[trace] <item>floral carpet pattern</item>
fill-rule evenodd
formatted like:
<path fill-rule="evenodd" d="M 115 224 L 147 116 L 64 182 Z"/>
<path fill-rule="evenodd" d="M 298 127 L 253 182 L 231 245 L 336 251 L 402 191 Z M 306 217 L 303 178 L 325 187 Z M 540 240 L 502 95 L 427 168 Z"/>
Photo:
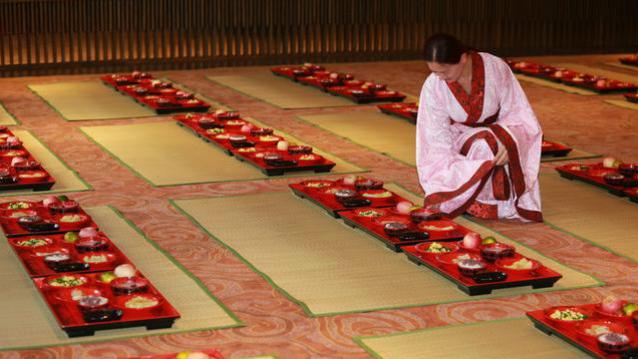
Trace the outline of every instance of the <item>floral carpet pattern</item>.
<path fill-rule="evenodd" d="M 272 179 L 248 182 L 204 184 L 154 188 L 127 169 L 89 140 L 77 128 L 81 126 L 172 121 L 165 116 L 136 119 L 66 122 L 54 110 L 28 89 L 26 85 L 97 79 L 97 75 L 8 78 L 0 79 L 0 101 L 20 122 L 18 128 L 30 130 L 93 187 L 94 191 L 71 194 L 85 206 L 113 205 L 201 280 L 216 297 L 245 323 L 246 327 L 122 340 L 100 343 L 8 352 L 0 352 L 0 358 L 115 358 L 175 352 L 185 350 L 217 348 L 229 359 L 269 354 L 282 358 L 368 358 L 368 354 L 351 339 L 356 336 L 378 335 L 432 327 L 522 316 L 527 311 L 565 303 L 575 304 L 599 301 L 609 293 L 634 298 L 638 284 L 638 264 L 607 252 L 544 224 L 522 225 L 510 222 L 482 222 L 490 227 L 578 270 L 594 276 L 608 284 L 604 287 L 535 294 L 488 300 L 478 298 L 469 302 L 313 318 L 306 317 L 302 309 L 268 284 L 265 280 L 210 238 L 171 206 L 167 200 L 259 193 L 270 191 L 287 191 L 287 184 L 301 179 Z M 324 109 L 282 110 L 206 80 L 206 76 L 235 74 L 242 75 L 266 71 L 265 67 L 245 67 L 158 72 L 157 77 L 165 76 L 210 98 L 233 107 L 244 115 L 253 117 L 371 171 L 371 175 L 387 182 L 396 182 L 413 191 L 420 191 L 415 169 L 298 120 L 296 116 L 351 111 L 377 111 L 374 105 Z M 638 162 L 638 142 L 634 139 L 638 128 L 638 112 L 609 105 L 603 99 L 621 99 L 621 95 L 583 96 L 569 94 L 533 84 L 521 83 L 548 137 L 592 153 L 609 154 L 626 161 Z M 356 77 L 386 83 L 392 88 L 417 96 L 427 71 L 424 61 L 326 64 L 331 70 L 352 72 Z M 614 61 L 618 55 L 536 58 L 540 62 L 573 62 L 596 65 Z M 615 71 L 638 76 L 638 71 L 606 67 Z M 549 168 L 556 164 L 543 164 Z"/>

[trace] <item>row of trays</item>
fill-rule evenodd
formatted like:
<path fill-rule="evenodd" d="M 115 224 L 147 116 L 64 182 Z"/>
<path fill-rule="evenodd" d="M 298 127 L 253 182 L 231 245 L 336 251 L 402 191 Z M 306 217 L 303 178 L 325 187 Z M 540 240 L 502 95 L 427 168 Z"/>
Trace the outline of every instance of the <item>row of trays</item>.
<path fill-rule="evenodd" d="M 615 80 L 562 68 L 555 67 L 536 63 L 528 61 L 507 61 L 510 67 L 514 72 L 524 74 L 528 76 L 539 78 L 551 81 L 563 83 L 567 85 L 581 88 L 599 93 L 625 93 L 625 97 L 630 100 L 636 97 L 630 92 L 638 90 L 638 85 L 632 83 Z"/>
<path fill-rule="evenodd" d="M 377 106 L 380 111 L 386 114 L 396 116 L 405 119 L 416 125 L 416 121 L 418 112 L 418 106 L 414 103 L 392 103 L 390 104 L 381 104 Z M 541 148 L 541 155 L 545 156 L 564 157 L 572 151 L 572 148 L 556 142 L 543 140 Z"/>
<path fill-rule="evenodd" d="M 556 167 L 556 169 L 562 177 L 572 180 L 579 180 L 602 188 L 607 190 L 611 193 L 620 196 L 627 196 L 633 201 L 638 203 L 638 164 L 632 163 L 619 163 L 616 159 L 610 158 L 605 158 L 604 162 L 600 163 L 587 164 L 571 163 Z"/>
<path fill-rule="evenodd" d="M 194 94 L 187 91 L 176 89 L 171 82 L 155 79 L 149 74 L 135 71 L 127 74 L 115 74 L 105 75 L 100 78 L 105 84 L 113 88 L 117 91 L 131 97 L 140 104 L 147 106 L 154 110 L 158 114 L 163 114 L 188 111 L 193 112 L 207 112 L 211 105 L 200 99 L 196 98 Z"/>
<path fill-rule="evenodd" d="M 288 172 L 303 171 L 328 172 L 337 164 L 314 152 L 311 146 L 290 144 L 283 136 L 275 134 L 272 129 L 257 126 L 249 121 L 241 118 L 238 112 L 219 111 L 214 113 L 177 115 L 173 117 L 178 124 L 189 129 L 201 138 L 222 148 L 225 152 L 241 161 L 251 164 L 269 176 L 281 175 Z"/>
<path fill-rule="evenodd" d="M 98 330 L 143 326 L 149 329 L 169 328 L 180 315 L 175 309 L 141 272 L 136 270 L 124 253 L 98 227 L 91 217 L 81 208 L 77 202 L 62 196 L 48 198 L 41 202 L 25 201 L 13 201 L 0 204 L 0 223 L 9 243 L 60 326 L 71 337 L 92 335 Z"/>
<path fill-rule="evenodd" d="M 31 189 L 37 191 L 49 190 L 55 183 L 54 177 L 50 175 L 22 144 L 19 138 L 14 135 L 6 126 L 0 126 L 0 190 Z"/>
<path fill-rule="evenodd" d="M 385 84 L 378 83 L 360 80 L 355 79 L 352 74 L 327 71 L 323 66 L 307 63 L 300 66 L 285 66 L 275 67 L 271 69 L 274 75 L 285 77 L 301 84 L 311 86 L 334 95 L 344 97 L 349 99 L 356 103 L 389 102 L 402 102 L 407 96 L 397 91 L 389 90 Z"/>
<path fill-rule="evenodd" d="M 638 358 L 638 311 L 636 311 L 636 304 L 618 299 L 613 299 L 608 297 L 601 303 L 572 306 L 558 306 L 526 313 L 528 317 L 534 324 L 536 328 L 549 335 L 554 335 L 564 340 L 568 343 L 596 358 Z"/>
<path fill-rule="evenodd" d="M 308 180 L 288 185 L 297 196 L 307 199 L 323 208 L 335 218 L 341 218 L 347 225 L 359 229 L 384 243 L 388 248 L 396 252 L 404 252 L 412 262 L 428 267 L 453 283 L 462 291 L 469 295 L 487 294 L 496 289 L 523 286 L 538 288 L 550 287 L 563 276 L 535 260 L 518 254 L 513 246 L 500 243 L 492 238 L 481 239 L 479 235 L 447 218 L 441 213 L 431 211 L 414 205 L 395 193 L 383 188 L 383 182 L 363 177 L 348 176 L 335 181 L 325 180 Z"/>
<path fill-rule="evenodd" d="M 627 65 L 636 66 L 638 66 L 638 54 L 634 54 L 636 55 L 632 55 L 624 57 L 619 58 L 620 63 Z"/>

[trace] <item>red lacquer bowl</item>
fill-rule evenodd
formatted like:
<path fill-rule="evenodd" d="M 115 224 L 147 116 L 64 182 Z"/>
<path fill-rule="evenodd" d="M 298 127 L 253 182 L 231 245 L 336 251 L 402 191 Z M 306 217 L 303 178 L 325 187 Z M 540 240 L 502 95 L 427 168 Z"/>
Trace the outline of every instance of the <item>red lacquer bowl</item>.
<path fill-rule="evenodd" d="M 590 318 L 592 314 L 591 311 L 587 311 L 583 309 L 578 307 L 568 306 L 559 306 L 546 309 L 544 312 L 546 319 L 553 323 L 556 327 L 571 327 L 584 321 Z M 578 315 L 585 316 L 581 319 L 579 319 Z"/>
<path fill-rule="evenodd" d="M 163 301 L 161 297 L 147 293 L 137 293 L 133 294 L 120 296 L 115 297 L 114 302 L 115 306 L 123 310 L 125 314 L 128 313 L 135 315 L 144 314 L 142 315 L 155 314 L 159 310 L 161 310 L 162 303 Z"/>

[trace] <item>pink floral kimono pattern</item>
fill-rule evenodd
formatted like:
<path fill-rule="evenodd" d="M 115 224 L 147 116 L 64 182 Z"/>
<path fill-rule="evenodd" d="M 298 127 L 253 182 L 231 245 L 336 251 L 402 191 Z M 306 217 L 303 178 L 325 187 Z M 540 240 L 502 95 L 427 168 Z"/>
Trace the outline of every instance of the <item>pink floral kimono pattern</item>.
<path fill-rule="evenodd" d="M 439 205 L 442 211 L 454 217 L 466 212 L 481 218 L 505 218 L 542 222 L 542 216 L 538 178 L 542 137 L 542 130 L 521 87 L 505 62 L 498 57 L 485 53 L 472 52 L 472 75 L 471 94 L 466 93 L 458 82 L 447 82 L 432 74 L 426 80 L 421 92 L 416 134 L 417 168 L 420 182 L 425 192 L 424 206 Z M 498 150 L 498 141 L 508 150 L 509 162 L 503 166 L 495 166 L 494 157 Z"/>

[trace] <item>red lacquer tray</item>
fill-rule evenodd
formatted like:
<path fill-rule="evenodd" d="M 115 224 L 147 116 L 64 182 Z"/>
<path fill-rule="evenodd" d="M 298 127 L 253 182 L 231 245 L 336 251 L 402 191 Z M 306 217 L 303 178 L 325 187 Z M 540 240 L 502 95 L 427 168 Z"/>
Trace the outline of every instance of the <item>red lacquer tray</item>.
<path fill-rule="evenodd" d="M 598 311 L 599 304 L 588 304 L 577 306 L 563 306 L 547 308 L 548 309 L 528 312 L 526 314 L 533 323 L 536 328 L 549 335 L 555 335 L 581 350 L 594 357 L 599 358 L 623 358 L 622 353 L 613 353 L 604 351 L 600 348 L 594 335 L 587 335 L 587 331 L 591 331 L 594 325 L 607 327 L 608 329 L 626 331 L 622 334 L 628 335 L 630 342 L 629 347 L 638 348 L 638 332 L 630 316 L 621 317 L 607 315 L 599 309 Z M 551 314 L 557 311 L 568 311 L 580 313 L 588 317 L 584 320 L 564 321 L 550 318 Z M 638 355 L 638 350 L 631 356 L 627 356 L 634 358 Z"/>
<path fill-rule="evenodd" d="M 377 106 L 383 113 L 400 117 L 401 118 L 409 120 L 412 123 L 416 123 L 417 116 L 418 112 L 418 106 L 414 103 L 393 103 L 391 104 L 382 104 Z"/>
<path fill-rule="evenodd" d="M 537 267 L 533 271 L 508 269 L 504 267 L 524 258 L 517 254 L 512 257 L 506 257 L 495 262 L 487 262 L 484 271 L 505 273 L 507 277 L 505 279 L 482 283 L 469 276 L 462 275 L 457 266 L 453 261 L 467 255 L 471 258 L 481 258 L 481 250 L 463 250 L 461 240 L 455 244 L 450 242 L 436 242 L 444 246 L 452 244 L 455 251 L 451 253 L 439 254 L 427 252 L 427 246 L 433 244 L 425 243 L 403 247 L 403 251 L 412 262 L 425 266 L 441 275 L 455 284 L 462 291 L 469 295 L 477 295 L 488 294 L 496 289 L 527 286 L 532 286 L 533 289 L 552 287 L 557 280 L 562 279 L 562 275 L 544 266 L 538 262 L 534 262 Z"/>
<path fill-rule="evenodd" d="M 298 82 L 304 85 L 307 85 L 321 89 L 323 91 L 327 91 L 330 87 L 343 86 L 345 81 L 349 81 L 354 79 L 353 75 L 344 73 L 338 73 L 326 71 L 318 71 L 309 76 L 296 78 Z"/>
<path fill-rule="evenodd" d="M 242 135 L 240 130 L 243 125 L 250 125 L 250 122 L 240 117 L 238 113 L 234 112 L 225 112 L 220 116 L 212 113 L 200 114 L 196 114 L 178 115 L 174 117 L 178 124 L 191 130 L 198 136 L 208 142 L 215 144 L 224 150 L 227 154 L 231 155 L 234 148 L 229 141 L 230 136 L 235 135 Z M 207 120 L 205 125 L 200 125 L 200 120 Z"/>
<path fill-rule="evenodd" d="M 97 224 L 93 220 L 79 205 L 72 210 L 67 210 L 63 212 L 55 211 L 45 207 L 41 202 L 14 201 L 8 202 L 0 203 L 0 226 L 7 237 L 11 237 L 44 234 L 55 234 L 79 230 L 85 227 L 92 227 L 97 228 Z M 52 224 L 40 229 L 29 230 L 24 226 L 19 224 L 20 218 L 37 216 L 44 221 Z M 28 204 L 29 208 L 11 209 L 10 205 L 17 202 Z"/>
<path fill-rule="evenodd" d="M 353 87 L 345 85 L 347 86 L 328 87 L 328 92 L 334 95 L 347 98 L 358 104 L 377 102 L 402 102 L 406 97 L 405 95 L 399 92 L 385 89 L 372 92 L 360 87 Z"/>
<path fill-rule="evenodd" d="M 604 180 L 604 176 L 608 174 L 620 174 L 617 168 L 605 168 L 602 163 L 590 164 L 585 164 L 572 163 L 556 167 L 556 169 L 562 177 L 572 180 L 579 180 L 606 189 L 611 193 L 620 196 L 625 196 L 627 190 L 638 188 L 638 186 L 613 185 Z"/>
<path fill-rule="evenodd" d="M 87 243 L 82 241 L 77 237 L 73 238 L 68 234 L 46 235 L 35 235 L 10 238 L 9 242 L 14 251 L 21 261 L 25 269 L 31 277 L 38 277 L 54 275 L 64 273 L 85 273 L 105 271 L 111 271 L 118 265 L 131 262 L 103 233 L 100 233 L 99 250 L 90 250 L 82 245 Z M 53 261 L 49 267 L 47 263 L 47 255 L 67 254 L 70 258 L 64 262 L 74 264 L 68 268 L 57 267 Z M 78 246 L 74 245 L 80 241 Z"/>
<path fill-rule="evenodd" d="M 144 73 L 136 72 L 129 74 L 116 74 L 101 76 L 100 79 L 106 84 L 118 91 L 133 98 L 137 102 L 151 108 L 158 114 L 162 114 L 187 111 L 200 112 L 207 112 L 211 105 L 195 97 L 192 93 L 174 88 L 172 83 L 154 79 L 151 75 Z"/>
<path fill-rule="evenodd" d="M 638 188 L 631 188 L 633 189 L 629 189 L 625 190 L 625 194 L 629 197 L 632 202 L 638 203 Z"/>
<path fill-rule="evenodd" d="M 623 95 L 627 101 L 634 103 L 638 103 L 638 93 L 625 93 Z"/>
<path fill-rule="evenodd" d="M 258 152 L 240 152 L 241 149 L 232 151 L 234 155 L 237 159 L 253 165 L 265 174 L 269 176 L 273 176 L 282 175 L 287 172 L 308 171 L 313 171 L 316 173 L 328 172 L 337 164 L 317 154 L 298 154 L 292 155 L 285 151 L 278 151 L 271 148 L 263 148 L 255 147 Z M 275 154 L 281 156 L 282 160 L 289 161 L 294 161 L 289 164 L 275 165 L 270 164 L 265 161 L 263 156 L 267 156 L 269 154 Z"/>
<path fill-rule="evenodd" d="M 545 156 L 564 157 L 572 151 L 572 148 L 559 143 L 543 140 L 541 148 L 541 156 Z"/>
<path fill-rule="evenodd" d="M 137 357 L 132 357 L 128 359 L 176 359 L 180 353 L 173 353 L 171 354 L 149 355 Z M 212 349 L 206 350 L 194 350 L 190 352 L 199 352 L 203 353 L 207 355 L 212 359 L 224 359 L 224 357 L 218 350 Z"/>
<path fill-rule="evenodd" d="M 303 77 L 312 76 L 315 72 L 324 70 L 324 68 L 318 65 L 308 63 L 300 66 L 281 66 L 270 68 L 274 75 L 285 77 L 295 81 Z"/>
<path fill-rule="evenodd" d="M 7 190 L 30 189 L 37 191 L 49 190 L 55 183 L 55 178 L 45 169 L 41 165 L 29 152 L 6 126 L 0 126 L 0 173 L 0 191 Z M 13 137 L 17 139 L 17 142 L 9 143 L 8 139 Z"/>
<path fill-rule="evenodd" d="M 627 65 L 638 66 L 638 55 L 632 55 L 634 56 L 623 57 L 618 60 L 623 64 Z"/>
<path fill-rule="evenodd" d="M 86 336 L 93 335 L 95 331 L 99 330 L 143 326 L 149 329 L 169 328 L 180 315 L 175 309 L 150 282 L 146 281 L 147 286 L 144 293 L 119 294 L 115 293 L 111 285 L 103 283 L 98 272 L 88 274 L 67 274 L 37 278 L 33 278 L 33 281 L 61 327 L 69 337 Z M 91 322 L 86 321 L 77 301 L 72 298 L 89 294 L 95 294 L 108 298 L 107 308 L 118 309 L 122 311 L 120 319 Z M 154 302 L 154 306 L 136 309 L 128 308 L 134 302 L 147 302 Z M 65 282 L 70 284 L 74 281 L 83 284 L 67 287 L 53 286 L 48 283 L 55 281 L 61 282 L 60 278 Z M 140 280 L 145 281 L 143 274 L 139 274 Z"/>
<path fill-rule="evenodd" d="M 390 191 L 383 189 L 377 189 L 365 191 L 356 191 L 354 185 L 349 185 L 343 184 L 343 178 L 337 181 L 323 180 L 309 180 L 289 185 L 293 192 L 299 197 L 307 199 L 323 208 L 329 213 L 336 218 L 340 217 L 340 212 L 345 211 L 352 210 L 356 208 L 367 207 L 381 208 L 384 207 L 394 207 L 398 203 L 406 200 L 402 197 Z M 346 207 L 342 202 L 338 201 L 333 192 L 341 189 L 354 191 L 357 192 L 356 198 L 367 200 L 367 203 L 350 207 Z M 322 187 L 314 187 L 316 183 L 322 184 Z"/>
<path fill-rule="evenodd" d="M 339 212 L 339 216 L 343 219 L 345 223 L 355 228 L 358 228 L 383 242 L 389 248 L 396 252 L 400 252 L 404 246 L 414 245 L 419 243 L 435 241 L 455 241 L 463 238 L 470 230 L 450 220 L 444 219 L 432 221 L 423 221 L 417 224 L 412 221 L 409 215 L 398 214 L 394 207 L 380 208 L 365 207 L 349 211 L 345 211 Z M 404 224 L 408 227 L 406 231 L 410 233 L 406 235 L 389 235 L 384 228 L 384 224 L 395 221 Z M 441 228 L 441 230 L 433 230 L 436 228 Z M 420 234 L 425 233 L 425 236 Z"/>
<path fill-rule="evenodd" d="M 568 85 L 581 88 L 603 94 L 606 93 L 621 93 L 631 91 L 635 91 L 638 87 L 636 84 L 596 77 L 592 75 L 584 74 L 586 75 L 569 78 L 563 78 L 562 82 Z"/>

